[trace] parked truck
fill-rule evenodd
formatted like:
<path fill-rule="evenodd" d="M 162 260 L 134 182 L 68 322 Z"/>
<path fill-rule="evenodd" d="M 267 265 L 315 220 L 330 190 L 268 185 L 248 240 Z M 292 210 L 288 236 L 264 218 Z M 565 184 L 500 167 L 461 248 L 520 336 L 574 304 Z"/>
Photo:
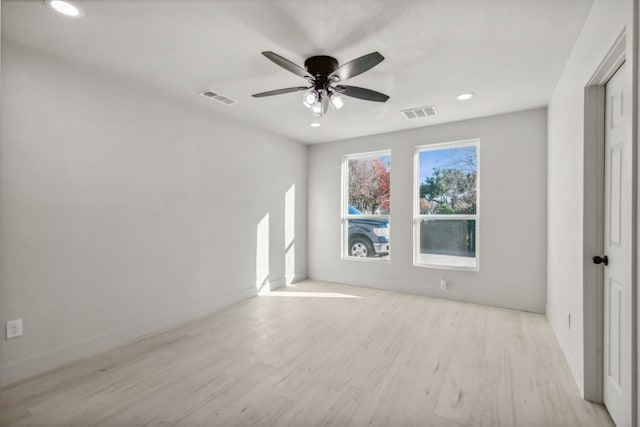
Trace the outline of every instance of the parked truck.
<path fill-rule="evenodd" d="M 387 219 L 357 218 L 350 217 L 348 221 L 348 255 L 354 257 L 372 257 L 377 256 L 381 257 L 389 255 L 390 245 L 389 222 Z M 349 204 L 348 211 L 349 215 L 364 215 L 361 211 Z"/>

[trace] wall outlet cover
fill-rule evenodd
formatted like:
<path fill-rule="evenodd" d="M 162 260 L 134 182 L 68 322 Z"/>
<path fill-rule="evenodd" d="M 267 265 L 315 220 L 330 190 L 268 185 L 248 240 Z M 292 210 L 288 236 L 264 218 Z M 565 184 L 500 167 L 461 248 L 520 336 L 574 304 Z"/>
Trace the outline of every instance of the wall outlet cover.
<path fill-rule="evenodd" d="M 11 339 L 23 335 L 22 319 L 15 319 L 6 322 L 6 339 Z"/>

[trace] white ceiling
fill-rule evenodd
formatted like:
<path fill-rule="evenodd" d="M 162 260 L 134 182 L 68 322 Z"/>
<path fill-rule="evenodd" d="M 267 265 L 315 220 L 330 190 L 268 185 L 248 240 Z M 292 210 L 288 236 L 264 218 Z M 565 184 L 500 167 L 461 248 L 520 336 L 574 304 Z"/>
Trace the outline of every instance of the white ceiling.
<path fill-rule="evenodd" d="M 74 0 L 84 10 L 84 17 L 75 20 L 55 13 L 41 0 L 2 0 L 2 36 L 156 91 L 198 105 L 211 114 L 232 117 L 245 123 L 308 144 L 387 132 L 542 106 L 546 105 L 594 0 L 239 0 L 216 1 L 172 0 Z M 287 87 L 305 85 L 306 81 L 274 64 L 259 53 L 269 49 L 302 66 L 306 57 L 321 54 L 334 56 L 341 64 L 377 50 L 387 59 L 369 71 L 344 83 L 377 90 L 391 96 L 385 105 L 346 97 L 344 107 L 318 120 L 301 104 L 302 92 L 257 99 L 250 94 Z M 409 120 L 399 111 L 434 104 L 441 114 L 437 117 Z M 235 106 L 227 107 L 197 94 L 207 88 L 239 101 Z M 466 102 L 457 101 L 454 96 L 471 90 L 477 96 Z M 323 123 L 318 129 L 308 126 L 313 120 Z"/>

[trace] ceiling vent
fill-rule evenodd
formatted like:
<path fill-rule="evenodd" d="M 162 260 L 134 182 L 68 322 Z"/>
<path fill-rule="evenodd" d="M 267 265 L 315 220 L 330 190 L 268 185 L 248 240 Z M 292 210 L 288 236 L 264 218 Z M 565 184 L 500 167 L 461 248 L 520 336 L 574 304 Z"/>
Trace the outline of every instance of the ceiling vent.
<path fill-rule="evenodd" d="M 200 93 L 201 95 L 228 106 L 234 105 L 235 104 L 239 102 L 237 101 L 229 98 L 225 96 L 210 90 L 206 90 Z"/>
<path fill-rule="evenodd" d="M 428 106 L 424 107 L 400 111 L 409 119 L 413 119 L 427 117 L 438 116 L 438 109 L 434 106 Z"/>

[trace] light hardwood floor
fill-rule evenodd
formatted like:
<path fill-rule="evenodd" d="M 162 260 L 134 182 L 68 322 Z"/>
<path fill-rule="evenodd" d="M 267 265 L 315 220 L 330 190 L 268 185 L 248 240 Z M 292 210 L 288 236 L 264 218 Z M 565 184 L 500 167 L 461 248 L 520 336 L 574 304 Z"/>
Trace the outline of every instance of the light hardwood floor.
<path fill-rule="evenodd" d="M 604 407 L 582 400 L 546 319 L 541 315 L 349 286 L 309 281 L 239 303 L 213 315 L 74 363 L 0 390 L 0 426 L 142 426 L 165 425 L 192 426 L 225 426 L 242 425 L 289 426 L 325 425 L 340 426 L 386 425 L 390 426 L 561 425 L 568 426 L 613 425 Z"/>

